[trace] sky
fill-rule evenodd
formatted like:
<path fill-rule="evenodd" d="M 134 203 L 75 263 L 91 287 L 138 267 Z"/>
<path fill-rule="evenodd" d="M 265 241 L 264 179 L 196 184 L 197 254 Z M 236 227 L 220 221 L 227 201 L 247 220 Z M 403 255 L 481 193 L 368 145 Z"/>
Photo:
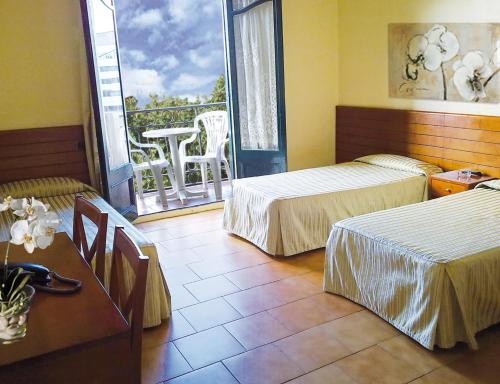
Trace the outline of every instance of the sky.
<path fill-rule="evenodd" d="M 210 95 L 218 76 L 224 73 L 224 53 L 221 0 L 115 0 L 123 86 L 125 97 L 133 95 L 139 99 L 139 104 L 144 105 L 148 100 L 148 95 L 152 93 L 162 95 L 188 97 L 191 101 L 198 95 Z"/>

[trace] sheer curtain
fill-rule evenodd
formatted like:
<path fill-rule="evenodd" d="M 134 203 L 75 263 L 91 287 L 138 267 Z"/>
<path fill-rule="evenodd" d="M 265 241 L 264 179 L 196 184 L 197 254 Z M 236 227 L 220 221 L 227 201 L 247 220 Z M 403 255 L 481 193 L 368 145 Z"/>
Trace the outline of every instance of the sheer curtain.
<path fill-rule="evenodd" d="M 275 54 L 273 7 L 273 1 L 268 1 L 251 9 L 244 13 L 235 16 L 234 21 L 239 111 L 240 119 L 241 148 L 249 150 L 278 150 L 278 140 L 277 107 Z M 236 11 L 254 2 L 254 0 L 233 0 L 233 6 Z"/>

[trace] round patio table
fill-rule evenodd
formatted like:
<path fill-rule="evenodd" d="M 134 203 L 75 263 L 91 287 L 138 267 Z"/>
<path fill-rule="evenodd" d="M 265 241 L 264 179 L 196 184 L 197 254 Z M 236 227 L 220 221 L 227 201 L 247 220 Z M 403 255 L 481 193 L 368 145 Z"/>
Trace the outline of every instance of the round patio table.
<path fill-rule="evenodd" d="M 177 196 L 183 204 L 188 197 L 206 196 L 205 192 L 201 191 L 190 191 L 186 189 L 184 178 L 184 171 L 181 164 L 177 140 L 177 136 L 197 134 L 201 131 L 199 129 L 192 127 L 183 127 L 181 128 L 166 128 L 146 131 L 142 135 L 146 138 L 153 139 L 164 138 L 168 140 L 174 172 L 175 181 L 173 181 Z"/>

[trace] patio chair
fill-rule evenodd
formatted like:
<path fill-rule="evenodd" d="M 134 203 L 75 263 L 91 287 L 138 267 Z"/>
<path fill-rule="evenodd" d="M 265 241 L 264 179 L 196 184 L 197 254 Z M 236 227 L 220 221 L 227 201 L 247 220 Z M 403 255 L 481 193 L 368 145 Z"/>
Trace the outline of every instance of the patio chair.
<path fill-rule="evenodd" d="M 206 132 L 206 146 L 204 155 L 187 156 L 186 146 L 196 140 L 198 134 L 193 134 L 190 138 L 181 142 L 179 146 L 179 151 L 182 168 L 185 176 L 185 165 L 188 163 L 199 163 L 201 170 L 203 189 L 205 193 L 208 193 L 207 176 L 207 163 L 212 170 L 216 199 L 222 200 L 221 166 L 221 162 L 224 166 L 231 185 L 232 179 L 228 160 L 225 155 L 225 145 L 228 141 L 228 120 L 226 111 L 213 111 L 203 113 L 197 116 L 194 121 L 194 127 L 200 129 L 200 123 L 201 121 Z"/>
<path fill-rule="evenodd" d="M 159 144 L 148 144 L 140 143 L 129 137 L 131 148 L 130 152 L 140 154 L 142 158 L 142 162 L 138 163 L 132 158 L 133 171 L 137 182 L 139 199 L 144 199 L 143 186 L 143 181 L 142 172 L 149 169 L 151 170 L 155 179 L 160 199 L 163 206 L 168 208 L 167 196 L 164 184 L 162 171 L 165 167 L 172 186 L 174 185 L 173 169 L 171 163 L 165 158 L 165 154 Z M 154 149 L 158 154 L 158 159 L 151 159 L 145 151 L 145 149 Z"/>

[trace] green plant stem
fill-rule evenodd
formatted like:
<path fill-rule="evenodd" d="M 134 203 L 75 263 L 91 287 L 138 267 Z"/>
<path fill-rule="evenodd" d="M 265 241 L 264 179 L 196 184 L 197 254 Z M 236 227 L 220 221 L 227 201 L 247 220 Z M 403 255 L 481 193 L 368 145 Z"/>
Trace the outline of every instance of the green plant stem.
<path fill-rule="evenodd" d="M 8 263 L 8 259 L 10 247 L 10 241 L 8 241 L 7 244 L 6 252 L 4 262 L 4 276 L 3 283 L 5 283 L 7 279 L 8 274 L 7 267 Z"/>
<path fill-rule="evenodd" d="M 446 77 L 444 67 L 442 62 L 440 66 L 441 68 L 442 77 L 443 85 L 443 100 L 447 100 L 447 88 Z"/>

